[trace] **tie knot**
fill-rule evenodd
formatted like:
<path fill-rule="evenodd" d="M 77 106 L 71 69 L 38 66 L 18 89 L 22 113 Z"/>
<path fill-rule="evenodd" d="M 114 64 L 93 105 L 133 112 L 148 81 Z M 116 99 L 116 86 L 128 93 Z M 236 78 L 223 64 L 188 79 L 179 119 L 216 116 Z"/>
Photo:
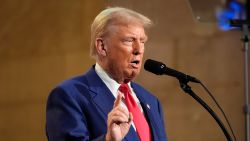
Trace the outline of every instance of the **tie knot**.
<path fill-rule="evenodd" d="M 119 89 L 123 94 L 124 92 L 124 94 L 129 92 L 129 88 L 128 84 L 121 84 L 119 88 Z"/>

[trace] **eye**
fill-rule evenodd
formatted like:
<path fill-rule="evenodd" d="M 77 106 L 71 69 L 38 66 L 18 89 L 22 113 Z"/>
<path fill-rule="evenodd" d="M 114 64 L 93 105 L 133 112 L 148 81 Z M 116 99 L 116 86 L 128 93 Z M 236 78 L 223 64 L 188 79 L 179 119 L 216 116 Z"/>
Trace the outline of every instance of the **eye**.
<path fill-rule="evenodd" d="M 145 44 L 147 41 L 147 36 L 145 37 L 140 38 L 140 42 L 141 44 Z"/>
<path fill-rule="evenodd" d="M 145 44 L 146 42 L 146 40 L 141 40 L 140 42 L 141 44 Z"/>
<path fill-rule="evenodd" d="M 133 42 L 133 39 L 129 38 L 131 39 L 126 39 L 125 42 Z"/>
<path fill-rule="evenodd" d="M 123 41 L 124 44 L 127 45 L 132 45 L 132 44 L 134 41 L 134 39 L 132 38 L 125 38 Z"/>

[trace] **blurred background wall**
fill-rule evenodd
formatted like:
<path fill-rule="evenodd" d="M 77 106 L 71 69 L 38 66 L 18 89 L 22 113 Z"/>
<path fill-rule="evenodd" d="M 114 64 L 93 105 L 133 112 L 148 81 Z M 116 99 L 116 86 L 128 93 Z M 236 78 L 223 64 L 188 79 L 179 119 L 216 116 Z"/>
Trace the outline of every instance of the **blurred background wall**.
<path fill-rule="evenodd" d="M 199 23 L 194 20 L 189 6 L 186 0 L 157 0 L 153 1 L 147 0 L 140 0 L 136 1 L 130 0 L 42 0 L 0 0 L 0 140 L 17 141 L 46 141 L 45 130 L 45 117 L 46 99 L 51 89 L 63 80 L 86 72 L 94 62 L 89 56 L 90 25 L 95 16 L 103 9 L 108 6 L 124 6 L 133 9 L 146 15 L 154 21 L 154 26 L 149 32 L 149 40 L 146 46 L 145 59 L 152 58 L 166 63 L 168 66 L 195 76 L 201 80 L 211 91 L 226 113 L 238 140 L 243 141 L 245 136 L 243 106 L 244 102 L 243 89 L 243 59 L 241 37 L 241 31 L 220 31 L 214 23 Z M 141 75 L 135 79 L 159 98 L 163 106 L 168 137 L 170 141 L 222 141 L 226 139 L 218 126 L 209 114 L 196 102 L 179 88 L 178 81 L 173 78 L 151 74 L 142 70 Z M 197 84 L 191 84 L 193 90 L 209 104 L 219 115 L 223 119 L 215 105 L 201 87 Z"/>

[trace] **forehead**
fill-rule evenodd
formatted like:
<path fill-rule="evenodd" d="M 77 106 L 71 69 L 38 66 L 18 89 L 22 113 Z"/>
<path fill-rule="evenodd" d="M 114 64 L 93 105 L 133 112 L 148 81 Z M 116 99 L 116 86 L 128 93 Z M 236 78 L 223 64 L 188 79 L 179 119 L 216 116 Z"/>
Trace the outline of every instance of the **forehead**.
<path fill-rule="evenodd" d="M 143 37 L 143 38 L 146 37 L 145 30 L 143 25 L 139 23 L 132 23 L 126 24 L 118 23 L 116 24 L 110 25 L 107 30 L 107 31 L 109 35 L 113 35 L 120 36 L 118 35 L 129 36 L 140 36 L 140 38 Z"/>

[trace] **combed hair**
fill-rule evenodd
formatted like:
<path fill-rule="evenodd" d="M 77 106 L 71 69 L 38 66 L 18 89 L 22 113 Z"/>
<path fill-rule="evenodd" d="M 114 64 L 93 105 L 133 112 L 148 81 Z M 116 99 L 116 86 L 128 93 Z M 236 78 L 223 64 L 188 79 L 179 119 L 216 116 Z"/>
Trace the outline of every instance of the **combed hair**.
<path fill-rule="evenodd" d="M 106 35 L 108 31 L 108 27 L 118 23 L 124 24 L 128 24 L 133 21 L 133 22 L 137 22 L 141 23 L 144 27 L 144 28 L 148 28 L 152 25 L 152 21 L 150 19 L 143 15 L 139 13 L 132 10 L 120 7 L 110 7 L 112 8 L 108 8 L 99 13 L 94 20 L 91 26 L 91 35 L 90 52 L 90 56 L 96 59 L 97 59 L 97 52 L 95 46 L 95 42 L 96 38 L 102 38 Z"/>

